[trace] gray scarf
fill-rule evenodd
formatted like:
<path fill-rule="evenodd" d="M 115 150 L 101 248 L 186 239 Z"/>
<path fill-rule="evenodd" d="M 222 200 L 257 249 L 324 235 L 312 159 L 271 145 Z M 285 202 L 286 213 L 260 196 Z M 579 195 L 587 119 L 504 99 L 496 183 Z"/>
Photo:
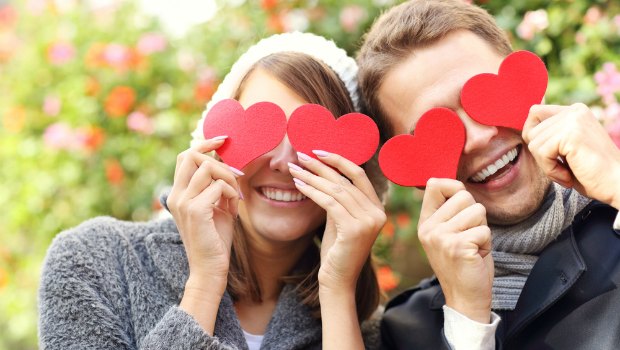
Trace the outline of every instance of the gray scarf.
<path fill-rule="evenodd" d="M 492 252 L 495 268 L 495 276 L 493 284 L 492 309 L 501 310 L 513 310 L 529 274 L 537 260 L 540 253 L 546 246 L 557 238 L 563 230 L 570 226 L 575 215 L 585 207 L 591 200 L 581 195 L 577 191 L 565 188 L 553 182 L 541 207 L 531 216 L 518 224 L 510 226 L 490 226 L 492 234 Z"/>

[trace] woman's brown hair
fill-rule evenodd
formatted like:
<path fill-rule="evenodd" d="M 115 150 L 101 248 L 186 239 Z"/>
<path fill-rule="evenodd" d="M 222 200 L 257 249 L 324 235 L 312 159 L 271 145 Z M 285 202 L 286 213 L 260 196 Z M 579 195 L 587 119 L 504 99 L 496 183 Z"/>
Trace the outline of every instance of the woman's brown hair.
<path fill-rule="evenodd" d="M 267 56 L 256 63 L 248 72 L 240 84 L 234 97 L 238 99 L 247 79 L 254 70 L 261 69 L 271 74 L 309 103 L 319 104 L 327 108 L 336 118 L 355 111 L 352 101 L 344 84 L 330 67 L 306 54 L 291 52 L 282 52 Z M 318 292 L 318 273 L 320 265 L 320 242 L 325 226 L 321 226 L 315 234 L 315 244 L 310 244 L 289 276 L 283 278 L 284 283 L 293 285 L 302 302 L 311 309 L 315 317 L 320 318 L 320 306 Z M 248 244 L 240 224 L 238 224 L 234 235 L 228 281 L 228 291 L 234 299 L 249 298 L 255 301 L 261 301 L 261 293 L 256 275 L 249 262 Z M 356 291 L 356 300 L 358 319 L 363 320 L 368 319 L 377 308 L 380 300 L 380 291 L 372 261 L 371 255 L 364 265 L 357 282 Z M 387 188 L 387 184 L 381 175 L 376 162 L 369 162 L 362 166 L 367 172 L 379 196 L 382 197 Z"/>

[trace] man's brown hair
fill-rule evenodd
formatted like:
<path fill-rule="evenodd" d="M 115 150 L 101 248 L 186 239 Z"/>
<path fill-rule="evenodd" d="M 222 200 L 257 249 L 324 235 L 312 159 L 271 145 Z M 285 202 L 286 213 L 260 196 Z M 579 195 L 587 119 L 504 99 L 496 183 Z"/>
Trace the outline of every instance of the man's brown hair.
<path fill-rule="evenodd" d="M 381 106 L 378 94 L 385 77 L 389 71 L 412 55 L 416 49 L 427 47 L 439 41 L 451 33 L 460 30 L 467 30 L 477 35 L 484 40 L 495 50 L 500 54 L 506 56 L 512 52 L 511 45 L 504 31 L 498 27 L 493 17 L 480 7 L 468 4 L 462 0 L 411 0 L 394 7 L 380 16 L 366 35 L 357 59 L 359 67 L 359 81 L 365 112 L 372 117 L 378 125 L 381 135 L 382 143 L 394 135 L 394 131 Z"/>

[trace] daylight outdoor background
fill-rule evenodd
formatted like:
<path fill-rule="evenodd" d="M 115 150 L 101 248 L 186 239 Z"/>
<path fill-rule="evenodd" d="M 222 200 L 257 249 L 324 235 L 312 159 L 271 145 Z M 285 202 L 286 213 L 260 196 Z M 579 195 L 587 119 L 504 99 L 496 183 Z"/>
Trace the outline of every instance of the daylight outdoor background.
<path fill-rule="evenodd" d="M 0 1 L 0 349 L 37 349 L 37 319 L 36 296 L 41 264 L 47 247 L 57 233 L 98 214 L 130 220 L 149 220 L 161 209 L 156 198 L 160 190 L 171 184 L 176 154 L 188 147 L 189 134 L 208 99 L 232 63 L 250 44 L 272 33 L 296 30 L 311 31 L 333 39 L 351 54 L 355 54 L 362 35 L 382 9 L 396 2 L 389 0 L 325 1 L 219 1 L 216 5 L 209 1 L 36 0 Z M 620 56 L 620 3 L 616 1 L 544 1 L 540 0 L 498 1 L 477 1 L 488 10 L 508 32 L 516 48 L 530 50 L 545 58 L 551 78 L 546 101 L 567 104 L 579 101 L 591 105 L 616 141 L 620 143 Z M 398 187 L 389 204 L 389 220 L 375 247 L 380 259 L 381 287 L 391 295 L 430 274 L 414 232 L 421 193 Z"/>

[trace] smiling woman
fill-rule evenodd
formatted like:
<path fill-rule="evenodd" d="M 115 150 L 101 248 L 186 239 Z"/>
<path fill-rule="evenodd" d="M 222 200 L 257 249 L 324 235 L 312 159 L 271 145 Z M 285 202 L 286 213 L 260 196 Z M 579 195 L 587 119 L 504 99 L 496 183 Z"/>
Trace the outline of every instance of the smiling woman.
<path fill-rule="evenodd" d="M 40 341 L 43 348 L 93 347 L 106 348 L 267 348 L 271 349 L 370 348 L 378 348 L 378 321 L 379 289 L 370 256 L 371 248 L 386 218 L 380 199 L 387 185 L 378 178 L 372 181 L 359 166 L 339 155 L 315 149 L 316 158 L 297 152 L 286 137 L 272 150 L 255 159 L 241 169 L 235 169 L 209 154 L 226 143 L 229 135 L 203 139 L 203 118 L 198 125 L 191 148 L 178 155 L 173 188 L 163 200 L 173 218 L 145 223 L 129 223 L 106 218 L 95 219 L 56 237 L 47 255 L 40 290 Z M 245 109 L 259 102 L 270 102 L 278 105 L 288 117 L 299 106 L 310 103 L 322 105 L 336 117 L 356 111 L 358 103 L 355 62 L 331 42 L 311 34 L 291 33 L 273 36 L 258 43 L 238 60 L 215 93 L 203 116 L 219 101 L 234 97 Z M 370 162 L 361 166 L 372 174 L 378 174 L 377 163 Z"/>

